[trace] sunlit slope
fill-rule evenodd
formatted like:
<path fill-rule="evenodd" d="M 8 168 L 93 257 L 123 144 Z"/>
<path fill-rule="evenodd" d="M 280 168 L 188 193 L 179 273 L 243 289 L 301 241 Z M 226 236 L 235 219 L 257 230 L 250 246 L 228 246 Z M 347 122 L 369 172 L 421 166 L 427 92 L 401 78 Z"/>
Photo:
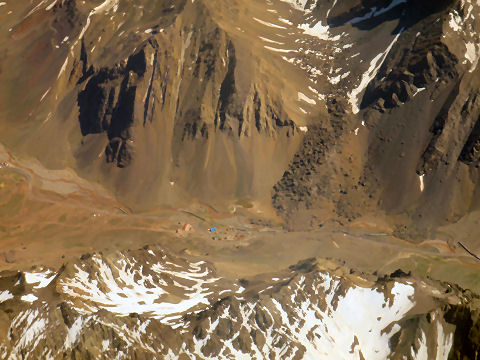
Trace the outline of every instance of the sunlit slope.
<path fill-rule="evenodd" d="M 227 209 L 240 198 L 255 202 L 270 213 L 271 203 L 291 228 L 315 228 L 324 222 L 351 221 L 365 215 L 388 214 L 400 232 L 406 226 L 412 229 L 410 236 L 423 235 L 439 224 L 456 220 L 477 206 L 478 156 L 478 54 L 477 19 L 478 5 L 472 1 L 444 1 L 433 4 L 402 0 L 387 1 L 235 1 L 72 1 L 8 2 L 1 6 L 0 140 L 13 152 L 39 159 L 49 169 L 71 168 L 90 181 L 100 183 L 137 211 L 160 205 L 180 206 L 198 200 Z"/>

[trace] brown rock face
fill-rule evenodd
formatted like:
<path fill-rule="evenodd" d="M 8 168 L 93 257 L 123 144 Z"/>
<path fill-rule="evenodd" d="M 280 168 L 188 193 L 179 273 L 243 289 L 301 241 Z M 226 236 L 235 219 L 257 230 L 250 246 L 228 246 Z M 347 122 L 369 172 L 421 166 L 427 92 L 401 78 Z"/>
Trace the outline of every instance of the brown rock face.
<path fill-rule="evenodd" d="M 383 12 L 381 4 L 359 4 L 354 6 L 346 3 L 332 8 L 328 21 L 331 26 L 340 27 L 348 23 L 365 31 L 381 27 L 383 23 L 398 19 L 393 33 L 396 37 L 389 48 L 370 63 L 371 67 L 363 76 L 372 76 L 361 98 L 356 120 L 331 110 L 331 124 L 340 123 L 344 130 L 339 132 L 329 131 L 327 126 L 315 136 L 315 140 L 308 139 L 281 180 L 275 187 L 274 204 L 280 211 L 299 215 L 287 217 L 293 226 L 315 226 L 333 217 L 345 221 L 351 221 L 363 214 L 381 209 L 388 214 L 406 216 L 398 225 L 410 228 L 403 236 L 425 236 L 429 230 L 442 223 L 457 220 L 478 204 L 478 149 L 477 121 L 480 114 L 477 100 L 479 91 L 476 51 L 478 45 L 469 44 L 471 52 L 465 60 L 465 43 L 469 43 L 471 34 L 463 29 L 476 29 L 480 25 L 459 2 L 448 1 L 432 5 L 414 2 L 391 2 L 391 11 Z M 362 146 L 345 140 L 346 131 L 359 136 Z M 330 214 L 317 210 L 325 206 L 330 203 Z M 302 221 L 306 217 L 314 217 L 314 222 Z M 360 136 L 366 129 L 369 138 Z"/>

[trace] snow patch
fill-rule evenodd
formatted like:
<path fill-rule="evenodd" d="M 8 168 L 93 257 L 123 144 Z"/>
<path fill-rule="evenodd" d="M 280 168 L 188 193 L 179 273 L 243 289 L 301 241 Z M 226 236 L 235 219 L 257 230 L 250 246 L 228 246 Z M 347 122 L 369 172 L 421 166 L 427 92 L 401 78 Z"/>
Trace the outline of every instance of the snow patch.
<path fill-rule="evenodd" d="M 255 17 L 252 18 L 259 23 L 267 26 L 270 27 L 281 29 L 286 29 L 285 27 L 268 22 L 261 20 Z"/>
<path fill-rule="evenodd" d="M 54 7 L 57 1 L 58 0 L 54 0 L 51 4 L 46 7 L 45 10 L 49 11 L 50 10 Z"/>
<path fill-rule="evenodd" d="M 479 59 L 479 55 L 477 45 L 472 42 L 468 42 L 467 44 L 466 42 L 466 50 L 465 57 L 472 65 L 471 69 L 468 71 L 472 72 L 476 69 Z"/>
<path fill-rule="evenodd" d="M 8 290 L 5 290 L 0 292 L 0 303 L 1 303 L 14 297 Z"/>
<path fill-rule="evenodd" d="M 422 88 L 417 88 L 414 94 L 413 93 L 413 97 L 414 97 L 419 93 L 427 89 L 424 87 Z"/>
<path fill-rule="evenodd" d="M 55 277 L 55 273 L 49 270 L 48 270 L 44 272 L 25 272 L 24 274 L 25 278 L 25 282 L 28 284 L 37 284 L 32 288 L 36 289 L 40 289 L 45 287 L 48 286 Z"/>
<path fill-rule="evenodd" d="M 306 0 L 279 0 L 285 3 L 287 3 L 294 8 L 298 10 L 303 11 L 306 13 L 310 13 L 315 7 L 315 2 L 313 1 Z M 307 4 L 309 4 L 308 8 Z"/>
<path fill-rule="evenodd" d="M 461 17 L 455 9 L 454 11 L 450 12 L 449 15 L 449 25 L 452 30 L 457 32 L 463 29 L 463 21 Z"/>
<path fill-rule="evenodd" d="M 303 24 L 299 25 L 299 27 L 305 34 L 316 37 L 322 40 L 331 41 L 337 41 L 340 39 L 340 35 L 339 35 L 332 37 L 329 31 L 329 26 L 324 26 L 321 21 L 320 21 L 315 24 L 316 25 Z"/>
<path fill-rule="evenodd" d="M 73 346 L 77 341 L 82 330 L 83 326 L 83 322 L 81 317 L 78 317 L 69 329 L 68 329 L 64 345 L 66 349 L 69 349 L 73 347 Z"/>
<path fill-rule="evenodd" d="M 28 294 L 21 297 L 21 299 L 22 301 L 32 303 L 36 301 L 37 300 L 39 299 L 34 295 L 32 294 Z"/>
<path fill-rule="evenodd" d="M 302 92 L 298 92 L 297 97 L 298 95 L 298 100 L 300 100 L 309 103 L 307 104 L 315 105 L 316 103 L 316 101 L 308 97 L 304 94 Z"/>
<path fill-rule="evenodd" d="M 383 14 L 389 11 L 398 6 L 407 2 L 407 0 L 393 0 L 389 5 L 383 8 L 377 9 L 377 7 L 372 7 L 370 11 L 366 14 L 360 17 L 357 17 L 347 22 L 346 24 L 356 24 L 365 20 L 373 18 Z"/>
<path fill-rule="evenodd" d="M 276 41 L 260 36 L 259 37 L 260 39 L 266 42 L 272 43 L 275 44 L 283 45 L 284 43 Z"/>
<path fill-rule="evenodd" d="M 275 52 L 284 53 L 289 53 L 294 51 L 296 50 L 284 49 L 280 49 L 268 46 L 264 46 L 265 49 L 270 50 Z"/>

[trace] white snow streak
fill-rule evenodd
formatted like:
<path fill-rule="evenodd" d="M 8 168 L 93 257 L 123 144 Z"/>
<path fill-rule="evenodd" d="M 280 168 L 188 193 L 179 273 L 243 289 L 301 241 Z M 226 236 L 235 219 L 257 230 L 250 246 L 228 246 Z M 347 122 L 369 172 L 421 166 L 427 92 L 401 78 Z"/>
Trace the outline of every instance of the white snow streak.
<path fill-rule="evenodd" d="M 365 89 L 372 79 L 373 80 L 394 44 L 395 44 L 401 34 L 403 30 L 403 28 L 395 37 L 385 51 L 379 54 L 370 62 L 370 66 L 368 70 L 363 74 L 359 85 L 355 88 L 348 94 L 349 98 L 349 103 L 351 104 L 353 113 L 356 114 L 359 112 L 359 96 Z"/>
<path fill-rule="evenodd" d="M 0 303 L 1 303 L 14 297 L 8 290 L 4 290 L 6 291 L 0 291 Z"/>

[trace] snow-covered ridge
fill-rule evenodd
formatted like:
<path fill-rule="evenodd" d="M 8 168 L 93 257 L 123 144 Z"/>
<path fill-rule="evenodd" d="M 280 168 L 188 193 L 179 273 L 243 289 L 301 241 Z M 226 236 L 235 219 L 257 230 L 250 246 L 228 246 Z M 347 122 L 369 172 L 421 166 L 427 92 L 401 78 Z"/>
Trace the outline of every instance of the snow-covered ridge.
<path fill-rule="evenodd" d="M 94 335 L 100 352 L 110 351 L 114 337 L 121 338 L 124 344 L 122 350 L 115 349 L 118 359 L 132 358 L 132 352 L 155 358 L 177 359 L 182 353 L 190 358 L 221 359 L 263 358 L 282 359 L 358 359 L 362 356 L 367 359 L 385 359 L 392 353 L 391 340 L 402 329 L 399 324 L 415 305 L 416 288 L 408 280 L 390 281 L 389 285 L 372 283 L 368 286 L 358 286 L 350 279 L 322 270 L 303 273 L 294 270 L 266 278 L 264 284 L 252 291 L 235 282 L 229 282 L 216 276 L 213 268 L 204 262 L 189 262 L 171 257 L 158 250 L 144 250 L 131 253 L 123 253 L 107 257 L 97 254 L 67 267 L 59 275 L 48 270 L 29 273 L 25 278 L 28 286 L 25 293 L 17 296 L 37 298 L 21 307 L 18 314 L 14 315 L 8 331 L 17 334 L 13 340 L 0 334 L 0 352 L 7 348 L 12 359 L 20 358 L 21 354 L 42 354 L 42 358 L 55 358 L 54 343 L 59 354 L 70 351 L 99 328 L 104 329 Z M 452 345 L 453 335 L 438 322 L 436 331 L 438 343 L 437 359 L 446 359 Z M 52 314 L 59 313 L 59 306 L 44 298 L 44 293 L 53 280 L 65 309 L 68 323 L 60 323 Z M 181 337 L 180 343 L 159 342 L 157 337 L 166 333 L 176 334 L 173 338 Z M 415 359 L 426 353 L 421 338 L 419 346 L 411 349 Z M 46 337 L 46 333 L 57 333 L 60 342 L 51 343 L 55 337 Z M 2 297 L 15 298 L 9 293 L 0 293 Z"/>
<path fill-rule="evenodd" d="M 219 279 L 213 275 L 212 271 L 204 262 L 190 263 L 184 267 L 168 261 L 165 255 L 157 255 L 150 249 L 146 255 L 145 262 L 139 263 L 135 258 L 122 255 L 113 261 L 107 261 L 97 254 L 92 257 L 88 267 L 83 264 L 74 266 L 75 272 L 71 275 L 60 278 L 59 287 L 64 294 L 70 297 L 68 301 L 78 311 L 83 314 L 89 314 L 104 309 L 121 316 L 127 316 L 132 313 L 146 314 L 150 317 L 161 320 L 166 323 L 173 317 L 199 307 L 204 307 L 210 304 L 209 297 L 213 296 Z"/>
<path fill-rule="evenodd" d="M 361 355 L 367 359 L 386 359 L 391 353 L 390 340 L 401 328 L 396 322 L 402 319 L 415 304 L 413 286 L 405 283 L 395 283 L 388 298 L 380 289 L 364 288 L 355 286 L 345 289 L 344 281 L 327 273 L 320 273 L 315 278 L 299 276 L 285 288 L 269 297 L 263 298 L 261 311 L 255 303 L 243 302 L 237 306 L 225 305 L 218 318 L 210 320 L 207 337 L 197 341 L 195 349 L 201 349 L 218 330 L 219 322 L 231 318 L 235 326 L 240 326 L 236 331 L 246 333 L 261 330 L 265 340 L 260 341 L 261 346 L 253 345 L 249 352 L 259 358 L 291 359 L 295 358 L 312 359 L 359 359 Z M 224 342 L 219 358 L 228 358 L 228 354 L 233 354 L 235 358 L 243 358 L 246 354 L 234 348 L 232 341 Z M 270 325 L 263 329 L 258 322 L 258 317 L 264 317 L 263 323 Z M 296 344 L 302 344 L 304 349 L 298 348 Z M 231 314 L 239 314 L 236 319 Z"/>

